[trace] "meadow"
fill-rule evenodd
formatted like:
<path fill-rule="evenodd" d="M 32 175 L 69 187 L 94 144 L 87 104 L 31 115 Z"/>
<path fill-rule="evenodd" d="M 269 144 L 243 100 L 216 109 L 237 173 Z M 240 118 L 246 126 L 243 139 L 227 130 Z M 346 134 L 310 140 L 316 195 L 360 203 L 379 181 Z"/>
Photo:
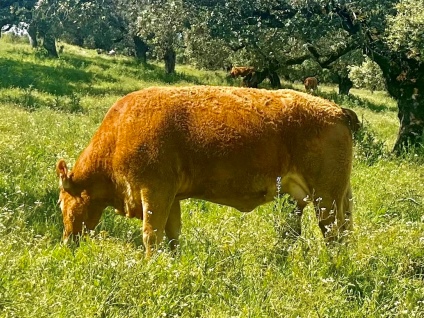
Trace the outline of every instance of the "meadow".
<path fill-rule="evenodd" d="M 353 232 L 341 243 L 325 245 L 312 212 L 308 210 L 303 215 L 303 234 L 296 239 L 286 237 L 290 222 L 292 203 L 284 196 L 245 215 L 231 208 L 197 200 L 183 201 L 183 227 L 179 255 L 173 256 L 165 249 L 149 260 L 144 259 L 140 221 L 116 216 L 111 209 L 105 212 L 98 227 L 75 248 L 61 245 L 62 221 L 60 210 L 56 203 L 58 198 L 58 182 L 55 172 L 55 163 L 62 157 L 72 164 L 89 141 L 109 107 L 120 97 L 131 91 L 154 85 L 238 85 L 238 81 L 228 79 L 224 72 L 200 71 L 188 66 L 178 66 L 176 75 L 166 76 L 161 65 L 153 64 L 142 65 L 127 57 L 98 55 L 93 51 L 66 45 L 60 59 L 52 60 L 43 57 L 42 52 L 34 51 L 26 44 L 2 37 L 0 41 L 0 317 L 343 317 L 424 317 L 424 154 L 419 149 L 395 158 L 390 152 L 396 137 L 398 124 L 396 104 L 383 92 L 353 91 L 350 97 L 339 97 L 332 86 L 321 87 L 320 94 L 354 110 L 363 121 L 365 128 L 357 137 L 352 180 L 355 207 Z M 300 83 L 284 83 L 289 87 L 302 90 Z"/>

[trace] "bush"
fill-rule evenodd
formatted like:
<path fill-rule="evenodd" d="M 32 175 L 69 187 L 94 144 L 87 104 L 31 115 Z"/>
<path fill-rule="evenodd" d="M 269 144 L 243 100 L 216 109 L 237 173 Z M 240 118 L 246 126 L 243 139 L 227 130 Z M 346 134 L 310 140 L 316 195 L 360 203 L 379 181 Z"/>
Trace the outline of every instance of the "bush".
<path fill-rule="evenodd" d="M 354 138 L 356 147 L 355 158 L 360 161 L 368 165 L 372 165 L 381 159 L 387 156 L 387 152 L 384 141 L 377 139 L 376 134 L 364 121 L 361 129 L 355 133 Z"/>
<path fill-rule="evenodd" d="M 372 92 L 379 90 L 384 90 L 384 79 L 380 67 L 368 57 L 365 57 L 365 61 L 359 66 L 349 66 L 349 78 L 353 81 L 355 88 L 364 88 L 368 89 Z"/>

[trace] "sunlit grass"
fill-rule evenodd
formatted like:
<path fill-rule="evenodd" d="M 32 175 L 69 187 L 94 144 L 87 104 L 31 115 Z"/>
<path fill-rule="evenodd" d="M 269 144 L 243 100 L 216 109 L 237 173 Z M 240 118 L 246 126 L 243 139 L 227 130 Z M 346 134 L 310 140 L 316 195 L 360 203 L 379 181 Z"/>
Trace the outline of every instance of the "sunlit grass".
<path fill-rule="evenodd" d="M 180 252 L 175 258 L 165 249 L 151 260 L 145 260 L 141 234 L 141 221 L 116 216 L 108 209 L 95 232 L 83 240 L 78 248 L 61 246 L 62 219 L 56 203 L 58 196 L 57 180 L 54 167 L 58 158 L 66 158 L 72 165 L 97 128 L 108 108 L 125 92 L 152 85 L 231 85 L 224 72 L 202 72 L 186 66 L 178 66 L 176 76 L 166 77 L 160 64 L 139 65 L 127 57 L 98 56 L 96 52 L 67 45 L 60 60 L 46 60 L 41 58 L 25 44 L 13 44 L 0 39 L 0 228 L 0 317 L 422 317 L 424 313 L 424 169 L 418 157 L 393 158 L 389 152 L 395 140 L 398 127 L 395 104 L 383 93 L 352 90 L 355 98 L 343 99 L 343 106 L 353 108 L 367 124 L 368 137 L 355 146 L 355 158 L 352 176 L 355 209 L 353 233 L 343 243 L 325 246 L 312 212 L 308 209 L 303 216 L 303 233 L 296 241 L 285 236 L 292 207 L 284 197 L 244 214 L 230 208 L 198 200 L 187 200 L 182 203 L 183 223 Z M 323 94 L 331 94 L 334 88 L 322 86 Z M 385 147 L 381 150 L 378 141 L 384 141 Z M 9 76 L 3 68 L 16 73 Z"/>

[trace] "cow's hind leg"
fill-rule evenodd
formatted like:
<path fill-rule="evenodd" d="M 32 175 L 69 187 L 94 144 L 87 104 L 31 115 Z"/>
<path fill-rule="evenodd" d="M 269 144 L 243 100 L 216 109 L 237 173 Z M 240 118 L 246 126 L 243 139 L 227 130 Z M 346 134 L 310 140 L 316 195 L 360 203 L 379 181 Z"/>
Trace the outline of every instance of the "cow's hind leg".
<path fill-rule="evenodd" d="M 170 192 L 163 188 L 155 190 L 150 188 L 142 190 L 143 220 L 143 241 L 146 251 L 146 257 L 150 257 L 154 251 L 163 240 L 168 217 L 174 200 L 174 195 Z"/>
<path fill-rule="evenodd" d="M 320 141 L 322 149 L 322 154 L 312 159 L 320 163 L 319 168 L 316 168 L 310 175 L 309 183 L 314 195 L 314 203 L 316 208 L 319 225 L 324 235 L 329 241 L 343 238 L 344 231 L 350 227 L 350 216 L 352 208 L 350 184 L 350 179 L 352 164 L 352 142 L 351 131 L 344 125 L 336 125 L 323 133 Z"/>
<path fill-rule="evenodd" d="M 289 194 L 296 202 L 296 207 L 293 214 L 289 216 L 288 224 L 289 228 L 287 232 L 289 237 L 294 236 L 299 236 L 301 233 L 301 220 L 303 209 L 305 208 L 309 196 L 308 193 L 309 192 L 306 184 L 303 178 L 299 174 L 290 173 L 285 176 L 282 180 L 282 191 Z"/>
<path fill-rule="evenodd" d="M 318 220 L 319 226 L 325 238 L 330 241 L 342 238 L 345 231 L 351 229 L 351 213 L 352 207 L 350 186 L 343 190 L 343 187 L 327 192 L 322 193 L 318 192 L 314 199 L 314 203 Z"/>
<path fill-rule="evenodd" d="M 344 230 L 352 231 L 353 227 L 352 213 L 353 211 L 353 202 L 351 186 L 350 183 L 343 201 L 344 217 L 344 221 L 345 219 L 344 226 Z"/>
<path fill-rule="evenodd" d="M 172 251 L 175 251 L 179 244 L 179 237 L 181 230 L 181 214 L 180 201 L 178 200 L 174 200 L 172 204 L 165 228 L 165 232 L 168 239 L 169 245 Z"/>

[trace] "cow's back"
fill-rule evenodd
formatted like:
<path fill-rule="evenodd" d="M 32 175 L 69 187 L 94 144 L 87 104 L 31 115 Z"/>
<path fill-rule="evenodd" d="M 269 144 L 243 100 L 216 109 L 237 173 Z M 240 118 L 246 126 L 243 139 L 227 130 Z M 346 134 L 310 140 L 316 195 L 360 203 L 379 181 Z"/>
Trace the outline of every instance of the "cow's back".
<path fill-rule="evenodd" d="M 124 138 L 120 133 L 125 132 L 138 134 L 141 130 L 145 133 L 163 131 L 171 129 L 173 133 L 177 131 L 188 134 L 187 136 L 203 144 L 202 139 L 207 143 L 210 139 L 231 138 L 237 138 L 245 135 L 251 137 L 258 135 L 260 129 L 270 129 L 276 131 L 296 129 L 301 123 L 302 130 L 310 128 L 309 135 L 318 129 L 333 124 L 344 117 L 340 107 L 329 101 L 291 90 L 283 90 L 273 91 L 243 88 L 195 86 L 191 87 L 173 88 L 155 87 L 132 93 L 118 101 L 109 111 L 99 131 L 116 129 L 117 138 Z M 313 123 L 315 127 L 307 127 L 309 122 Z"/>
<path fill-rule="evenodd" d="M 114 156 L 141 156 L 143 153 L 153 159 L 169 147 L 174 147 L 177 152 L 190 152 L 189 157 L 196 154 L 212 157 L 224 156 L 228 153 L 253 150 L 248 147 L 277 142 L 281 148 L 288 144 L 294 147 L 298 141 L 312 138 L 319 135 L 321 130 L 344 120 L 343 110 L 331 102 L 302 93 L 289 90 L 272 91 L 252 89 L 224 87 L 202 87 L 166 88 L 149 88 L 128 95 L 116 103 L 109 111 L 95 138 L 100 142 L 105 134 L 113 136 L 113 143 L 121 151 Z"/>

